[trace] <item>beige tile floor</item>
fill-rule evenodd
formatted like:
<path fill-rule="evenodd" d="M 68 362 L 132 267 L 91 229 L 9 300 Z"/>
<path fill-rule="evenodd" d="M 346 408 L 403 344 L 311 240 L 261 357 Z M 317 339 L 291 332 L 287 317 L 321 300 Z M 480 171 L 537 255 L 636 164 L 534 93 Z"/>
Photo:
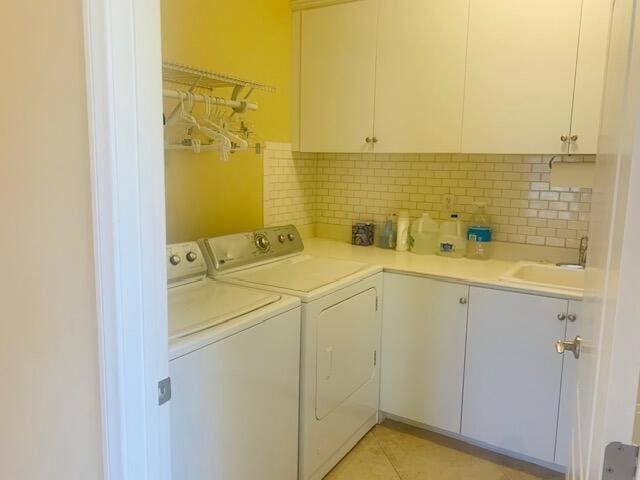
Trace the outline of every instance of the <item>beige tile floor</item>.
<path fill-rule="evenodd" d="M 564 475 L 530 464 L 516 460 L 433 433 L 388 420 L 370 431 L 338 465 L 326 476 L 324 480 L 537 480 L 556 480 L 563 479 Z"/>

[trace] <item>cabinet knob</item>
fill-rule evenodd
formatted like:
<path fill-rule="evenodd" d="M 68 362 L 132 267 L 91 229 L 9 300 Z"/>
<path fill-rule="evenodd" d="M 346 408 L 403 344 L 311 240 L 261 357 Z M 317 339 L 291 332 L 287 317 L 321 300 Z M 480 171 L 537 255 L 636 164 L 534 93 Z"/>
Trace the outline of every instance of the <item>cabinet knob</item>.
<path fill-rule="evenodd" d="M 577 320 L 577 315 L 575 314 L 569 314 L 567 317 L 569 321 L 574 322 Z"/>
<path fill-rule="evenodd" d="M 572 135 L 570 138 L 571 142 L 576 142 L 578 139 L 579 138 L 578 135 Z"/>
<path fill-rule="evenodd" d="M 567 143 L 569 141 L 569 137 L 566 135 L 562 135 L 560 138 L 560 139 L 563 143 Z"/>
<path fill-rule="evenodd" d="M 459 299 L 459 303 L 463 305 L 467 304 L 468 300 L 466 299 L 468 298 L 462 297 Z"/>
<path fill-rule="evenodd" d="M 370 137 L 366 137 L 365 141 L 367 142 L 365 143 L 372 143 L 373 141 L 374 140 Z"/>
<path fill-rule="evenodd" d="M 377 137 L 373 137 L 372 140 L 372 142 L 375 143 L 373 144 L 378 143 L 378 141 Z"/>
<path fill-rule="evenodd" d="M 557 315 L 557 317 L 559 321 L 565 321 L 567 319 L 567 315 L 563 313 L 561 313 Z"/>

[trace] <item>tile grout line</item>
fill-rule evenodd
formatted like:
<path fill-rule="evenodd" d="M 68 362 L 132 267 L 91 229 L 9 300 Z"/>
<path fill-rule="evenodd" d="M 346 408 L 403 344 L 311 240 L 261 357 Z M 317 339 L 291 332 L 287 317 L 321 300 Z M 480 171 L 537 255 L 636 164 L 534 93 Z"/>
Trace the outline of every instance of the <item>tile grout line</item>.
<path fill-rule="evenodd" d="M 374 428 L 373 437 L 385 457 L 393 469 L 396 474 L 398 480 L 404 480 L 402 476 L 391 459 L 389 457 L 383 446 L 378 439 L 375 429 L 377 429 L 377 424 Z"/>

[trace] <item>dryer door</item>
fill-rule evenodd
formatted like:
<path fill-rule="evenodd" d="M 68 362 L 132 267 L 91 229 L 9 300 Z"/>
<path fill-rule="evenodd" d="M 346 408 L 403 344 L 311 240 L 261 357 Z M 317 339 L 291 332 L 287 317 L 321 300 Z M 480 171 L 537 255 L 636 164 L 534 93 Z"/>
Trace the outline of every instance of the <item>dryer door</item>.
<path fill-rule="evenodd" d="M 374 375 L 376 349 L 379 334 L 376 319 L 376 290 L 372 288 L 347 299 L 322 311 L 317 321 L 316 419 L 321 420 L 338 407 L 355 392 L 372 379 Z"/>

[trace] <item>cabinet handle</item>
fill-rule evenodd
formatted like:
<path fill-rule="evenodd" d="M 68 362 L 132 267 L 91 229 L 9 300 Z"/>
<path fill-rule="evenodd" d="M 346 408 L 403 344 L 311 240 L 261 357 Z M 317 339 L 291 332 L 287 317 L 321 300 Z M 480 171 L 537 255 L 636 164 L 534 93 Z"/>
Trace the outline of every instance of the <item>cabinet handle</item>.
<path fill-rule="evenodd" d="M 573 341 L 558 340 L 556 343 L 556 349 L 557 353 L 562 354 L 567 351 L 573 352 L 575 359 L 580 359 L 582 338 L 577 335 Z"/>
<path fill-rule="evenodd" d="M 459 303 L 463 305 L 466 305 L 468 301 L 467 298 L 463 297 L 462 296 L 459 300 Z"/>
<path fill-rule="evenodd" d="M 559 321 L 565 321 L 567 319 L 567 315 L 563 313 L 561 313 L 557 315 L 557 317 Z"/>
<path fill-rule="evenodd" d="M 566 135 L 562 135 L 560 138 L 560 139 L 563 143 L 567 143 L 569 141 L 569 137 Z"/>
<path fill-rule="evenodd" d="M 569 314 L 568 317 L 567 317 L 569 321 L 574 322 L 577 320 L 577 315 L 575 314 Z"/>

